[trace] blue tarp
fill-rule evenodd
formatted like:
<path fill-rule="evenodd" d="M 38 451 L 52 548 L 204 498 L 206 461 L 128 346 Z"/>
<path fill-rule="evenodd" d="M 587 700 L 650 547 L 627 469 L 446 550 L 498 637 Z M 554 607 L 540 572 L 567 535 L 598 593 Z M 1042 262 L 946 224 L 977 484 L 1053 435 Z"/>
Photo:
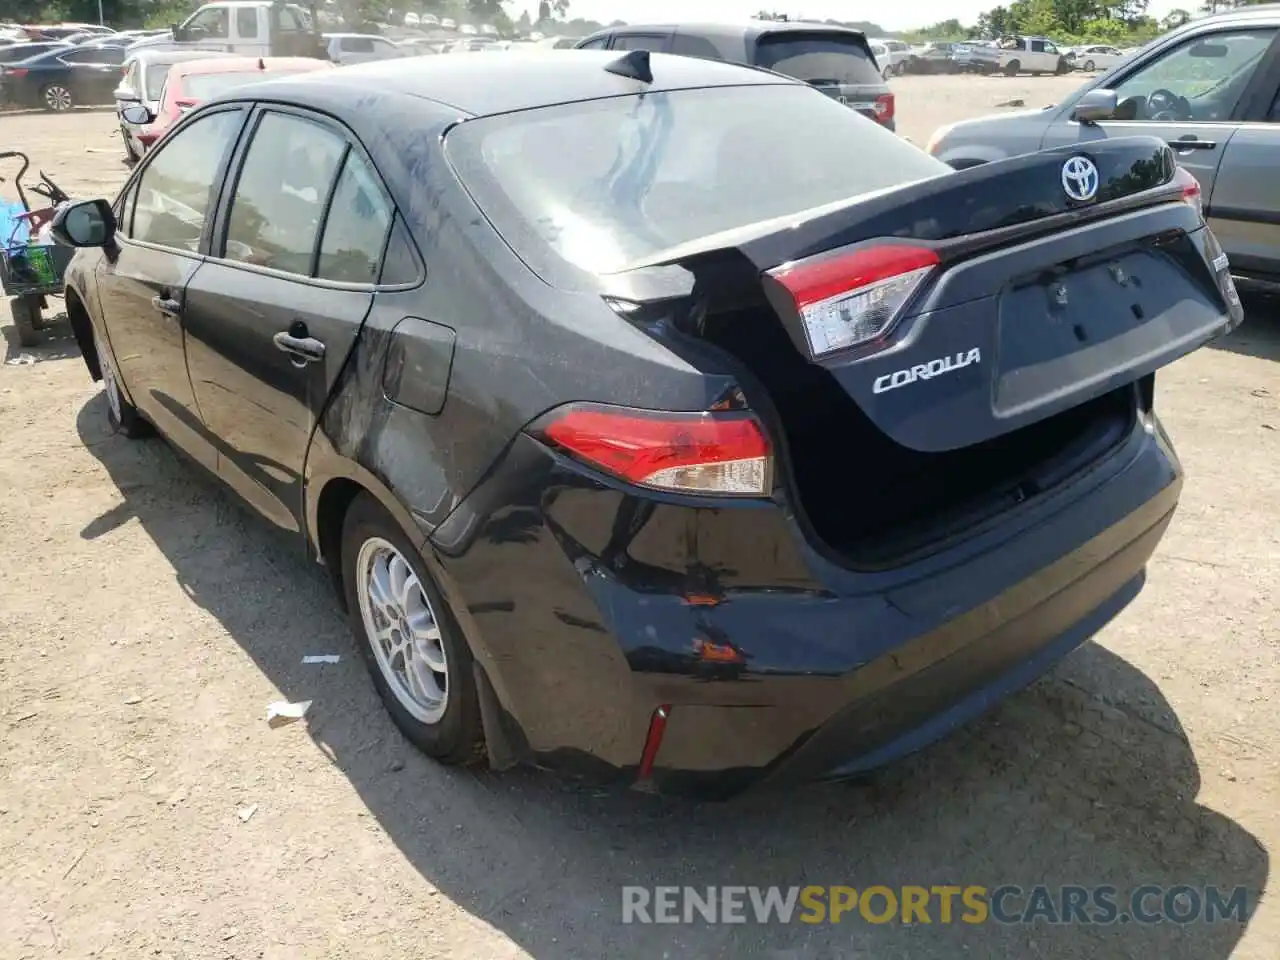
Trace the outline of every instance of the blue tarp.
<path fill-rule="evenodd" d="M 9 253 L 23 248 L 30 242 L 30 230 L 28 221 L 17 218 L 27 212 L 20 202 L 10 201 L 0 198 L 0 248 Z"/>

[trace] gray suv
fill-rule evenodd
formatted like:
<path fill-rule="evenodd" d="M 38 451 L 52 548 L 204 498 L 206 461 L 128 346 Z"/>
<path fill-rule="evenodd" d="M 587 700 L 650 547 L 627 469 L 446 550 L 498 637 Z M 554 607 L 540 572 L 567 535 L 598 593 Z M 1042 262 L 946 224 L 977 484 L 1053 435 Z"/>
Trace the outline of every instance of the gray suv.
<path fill-rule="evenodd" d="M 928 145 L 929 152 L 958 169 L 1043 149 L 1110 138 L 1144 133 L 1161 137 L 1175 148 L 1178 161 L 1200 181 L 1207 218 L 1226 251 L 1241 286 L 1280 293 L 1280 5 L 1247 9 L 1198 20 L 1160 38 L 1077 91 L 1063 103 L 1040 109 L 957 123 L 937 130 Z"/>
<path fill-rule="evenodd" d="M 794 21 L 753 20 L 746 23 L 629 24 L 611 27 L 586 37 L 576 45 L 578 49 L 644 50 L 720 60 L 761 68 L 804 81 L 892 131 L 895 127 L 895 97 L 887 84 L 864 33 L 835 25 Z"/>

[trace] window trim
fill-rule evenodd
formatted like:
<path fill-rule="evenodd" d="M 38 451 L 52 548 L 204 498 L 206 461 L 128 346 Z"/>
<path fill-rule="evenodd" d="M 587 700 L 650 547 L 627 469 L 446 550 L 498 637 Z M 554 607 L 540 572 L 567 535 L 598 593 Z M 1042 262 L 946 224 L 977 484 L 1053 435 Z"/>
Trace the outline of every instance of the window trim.
<path fill-rule="evenodd" d="M 245 101 L 235 105 L 250 107 L 250 116 L 233 151 L 218 194 L 212 232 L 207 239 L 206 260 L 224 267 L 328 289 L 367 291 L 393 291 L 414 289 L 424 282 L 423 258 L 411 231 L 407 231 L 419 267 L 418 276 L 412 283 L 382 284 L 376 280 L 365 282 L 335 281 L 315 276 L 321 247 L 327 226 L 329 210 L 347 158 L 354 150 L 373 174 L 390 214 L 379 254 L 377 277 L 381 276 L 395 221 L 400 214 L 383 176 L 357 136 L 337 119 L 323 112 L 294 104 L 270 101 L 255 102 Z M 232 201 L 247 154 L 262 118 L 269 113 L 288 115 L 325 127 L 343 140 L 345 145 L 325 202 L 313 247 L 309 276 L 229 259 L 214 250 L 224 251 Z"/>
<path fill-rule="evenodd" d="M 118 233 L 116 240 L 120 243 L 177 255 L 189 259 L 206 260 L 213 225 L 218 211 L 218 207 L 225 185 L 225 180 L 231 159 L 235 154 L 244 136 L 246 112 L 242 103 L 218 105 L 183 117 L 159 148 L 148 152 L 125 183 L 117 197 L 117 202 L 132 188 L 138 186 L 156 157 L 162 155 L 178 134 L 199 119 L 221 113 L 235 112 L 241 114 L 240 124 L 233 134 L 230 148 L 223 157 L 214 178 L 215 186 L 197 251 L 191 251 L 133 238 Z M 128 221 L 131 229 L 139 191 L 135 190 L 132 199 L 132 205 L 128 213 Z"/>

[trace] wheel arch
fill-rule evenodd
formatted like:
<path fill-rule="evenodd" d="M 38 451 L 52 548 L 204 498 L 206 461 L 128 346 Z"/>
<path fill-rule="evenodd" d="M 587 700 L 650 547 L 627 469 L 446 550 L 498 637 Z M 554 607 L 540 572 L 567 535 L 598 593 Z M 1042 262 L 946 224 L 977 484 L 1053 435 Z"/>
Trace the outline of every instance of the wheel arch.
<path fill-rule="evenodd" d="M 94 382 L 102 380 L 101 360 L 98 355 L 94 335 L 92 320 L 80 294 L 74 287 L 67 286 L 64 293 L 64 299 L 68 321 L 81 352 L 84 362 Z"/>

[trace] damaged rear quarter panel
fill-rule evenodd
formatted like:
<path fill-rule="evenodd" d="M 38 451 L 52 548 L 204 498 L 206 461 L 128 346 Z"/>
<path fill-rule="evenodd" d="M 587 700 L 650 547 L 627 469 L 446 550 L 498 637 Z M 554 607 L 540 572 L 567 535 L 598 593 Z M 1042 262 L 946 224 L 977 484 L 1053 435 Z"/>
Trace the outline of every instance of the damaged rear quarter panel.
<path fill-rule="evenodd" d="M 574 400 L 705 411 L 725 387 L 617 316 L 597 294 L 551 288 L 526 268 L 478 210 L 444 159 L 440 136 L 457 114 L 437 104 L 409 98 L 406 103 L 379 104 L 376 128 L 364 129 L 358 117 L 351 123 L 379 169 L 424 261 L 426 279 L 417 289 L 378 291 L 358 342 L 323 415 L 307 464 L 309 525 L 315 542 L 316 501 L 328 480 L 345 476 L 375 492 L 417 542 L 422 542 L 467 496 L 524 425 L 554 406 Z M 395 327 L 410 316 L 456 331 L 454 354 L 442 408 L 434 416 L 394 403 L 384 393 L 384 370 Z M 429 122 L 431 111 L 448 120 Z"/>

